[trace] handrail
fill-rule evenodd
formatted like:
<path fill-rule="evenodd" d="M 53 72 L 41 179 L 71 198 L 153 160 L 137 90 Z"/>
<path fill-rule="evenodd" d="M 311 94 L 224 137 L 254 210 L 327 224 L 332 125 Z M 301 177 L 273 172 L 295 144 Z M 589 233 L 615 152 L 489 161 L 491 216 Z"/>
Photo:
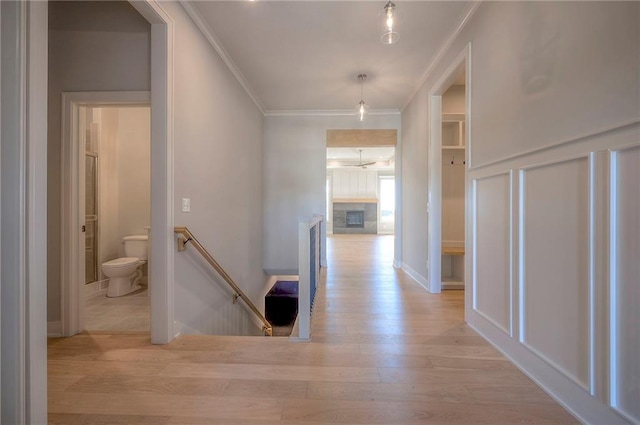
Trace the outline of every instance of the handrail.
<path fill-rule="evenodd" d="M 263 323 L 263 332 L 272 337 L 272 326 L 252 302 L 228 274 L 210 254 L 191 232 L 187 227 L 174 227 L 174 233 L 182 235 L 178 240 L 178 251 L 185 251 L 187 242 L 192 242 L 194 247 L 218 273 L 235 292 L 233 299 L 234 304 L 240 297 L 245 303 Z"/>

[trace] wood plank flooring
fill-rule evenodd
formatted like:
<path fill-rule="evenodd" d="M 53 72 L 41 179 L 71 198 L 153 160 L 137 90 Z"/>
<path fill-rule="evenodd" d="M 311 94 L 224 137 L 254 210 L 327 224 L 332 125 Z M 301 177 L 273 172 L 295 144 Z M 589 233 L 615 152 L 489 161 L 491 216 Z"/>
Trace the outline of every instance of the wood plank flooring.
<path fill-rule="evenodd" d="M 94 332 L 49 341 L 49 424 L 116 424 L 193 425 L 216 424 L 234 425 L 413 424 L 572 424 L 578 422 L 463 322 L 464 292 L 455 290 L 433 296 L 392 265 L 393 238 L 349 235 L 329 237 L 327 278 L 318 291 L 312 326 L 312 342 L 296 342 L 283 338 L 211 336 L 183 336 L 165 346 L 151 346 L 148 334 L 136 332 Z"/>

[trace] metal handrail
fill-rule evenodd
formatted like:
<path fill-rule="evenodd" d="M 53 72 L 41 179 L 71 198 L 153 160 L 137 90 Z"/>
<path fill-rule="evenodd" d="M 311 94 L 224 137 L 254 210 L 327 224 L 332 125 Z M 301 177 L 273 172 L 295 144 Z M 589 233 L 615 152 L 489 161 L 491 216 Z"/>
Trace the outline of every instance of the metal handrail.
<path fill-rule="evenodd" d="M 262 322 L 264 324 L 262 329 L 265 334 L 272 337 L 272 326 L 252 302 L 229 275 L 209 253 L 191 232 L 187 227 L 174 227 L 174 233 L 182 235 L 178 240 L 178 251 L 185 251 L 187 242 L 192 242 L 193 246 L 218 273 L 235 292 L 233 299 L 234 304 L 240 297 L 245 303 Z"/>

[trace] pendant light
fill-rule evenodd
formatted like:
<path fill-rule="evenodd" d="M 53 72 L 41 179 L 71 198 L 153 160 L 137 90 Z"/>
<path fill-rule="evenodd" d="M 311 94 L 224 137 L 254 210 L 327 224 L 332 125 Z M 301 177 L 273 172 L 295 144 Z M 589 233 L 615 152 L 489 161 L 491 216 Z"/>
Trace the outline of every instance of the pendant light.
<path fill-rule="evenodd" d="M 396 5 L 390 0 L 389 0 L 384 9 L 384 31 L 381 37 L 382 44 L 393 44 L 397 42 L 400 37 L 399 33 L 394 31 L 395 17 L 396 19 L 395 12 Z"/>
<path fill-rule="evenodd" d="M 361 84 L 361 98 L 360 102 L 356 106 L 356 113 L 358 117 L 359 121 L 363 122 L 368 111 L 369 107 L 363 100 L 363 85 L 367 78 L 367 74 L 361 73 L 357 77 Z"/>

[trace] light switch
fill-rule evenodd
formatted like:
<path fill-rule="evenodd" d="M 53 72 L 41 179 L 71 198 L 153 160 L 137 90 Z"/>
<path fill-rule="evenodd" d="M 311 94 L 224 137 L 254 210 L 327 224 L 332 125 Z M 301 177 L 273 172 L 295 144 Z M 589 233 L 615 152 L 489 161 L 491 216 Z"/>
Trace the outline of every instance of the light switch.
<path fill-rule="evenodd" d="M 190 212 L 190 198 L 182 198 L 182 212 L 184 213 L 186 212 Z"/>

